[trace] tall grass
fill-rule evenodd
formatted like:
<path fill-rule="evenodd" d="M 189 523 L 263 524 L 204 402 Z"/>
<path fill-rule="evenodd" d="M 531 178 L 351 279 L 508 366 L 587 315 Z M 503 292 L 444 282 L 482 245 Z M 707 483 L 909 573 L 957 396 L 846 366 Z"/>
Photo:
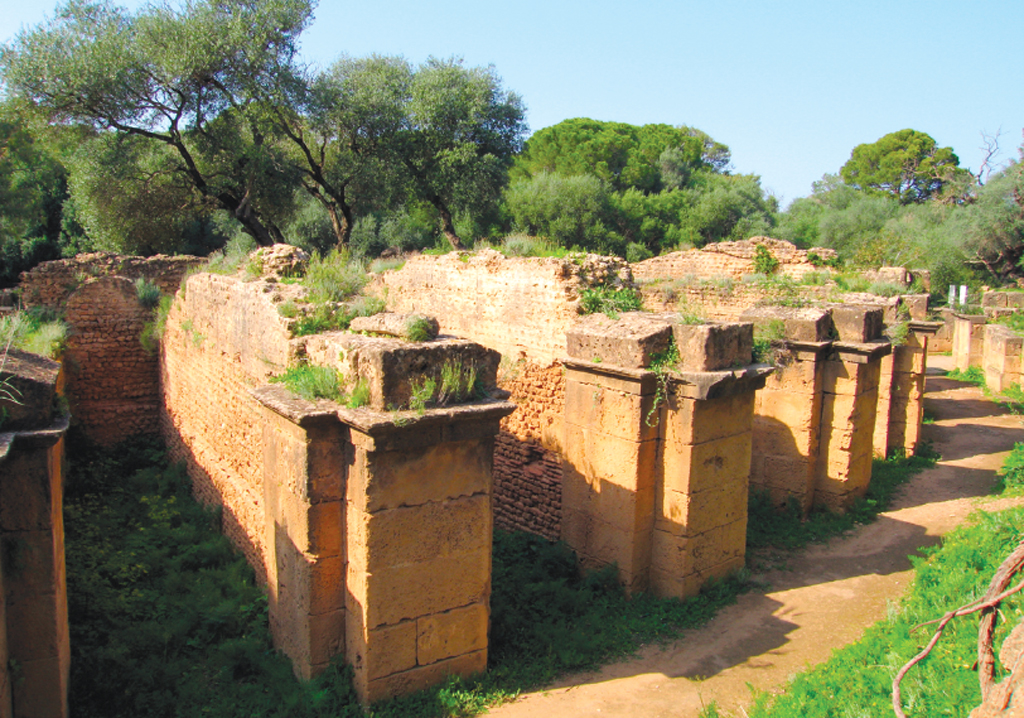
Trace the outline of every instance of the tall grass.
<path fill-rule="evenodd" d="M 834 653 L 829 661 L 795 678 L 779 696 L 761 695 L 747 714 L 751 718 L 842 718 L 846 716 L 892 716 L 891 685 L 898 668 L 919 652 L 931 636 L 932 626 L 914 630 L 918 624 L 934 620 L 981 595 L 1003 558 L 1018 544 L 1024 531 L 1024 507 L 1000 513 L 975 515 L 975 523 L 946 535 L 940 547 L 924 550 L 925 558 L 911 557 L 915 567 L 915 577 L 909 596 L 890 612 L 890 616 L 867 630 L 861 640 Z M 971 668 L 977 654 L 977 615 L 954 619 L 929 657 L 912 670 L 902 685 L 905 712 L 915 716 L 967 716 L 980 701 L 977 673 Z M 1024 617 L 1020 595 L 1003 603 L 998 624 L 1003 627 L 997 640 Z M 999 666 L 997 681 L 1006 673 L 1005 667 Z"/>

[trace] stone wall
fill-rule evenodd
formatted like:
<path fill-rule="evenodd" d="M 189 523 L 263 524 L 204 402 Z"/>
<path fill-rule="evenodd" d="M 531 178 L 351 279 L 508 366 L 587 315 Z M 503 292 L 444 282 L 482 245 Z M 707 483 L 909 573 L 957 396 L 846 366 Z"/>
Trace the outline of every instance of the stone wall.
<path fill-rule="evenodd" d="M 273 294 L 264 283 L 245 283 L 233 277 L 199 273 L 188 278 L 169 313 L 161 345 L 162 432 L 174 461 L 185 461 L 197 495 L 208 504 L 223 506 L 223 529 L 256 568 L 261 581 L 266 581 L 263 490 L 263 415 L 248 391 L 286 368 L 294 355 L 288 321 L 277 313 Z"/>
<path fill-rule="evenodd" d="M 163 428 L 174 457 L 185 460 L 197 493 L 206 501 L 223 506 L 224 531 L 241 547 L 267 587 L 274 644 L 290 657 L 297 674 L 306 679 L 320 672 L 340 653 L 353 666 L 357 693 L 367 703 L 426 687 L 453 675 L 468 676 L 486 668 L 492 529 L 492 463 L 499 422 L 515 408 L 509 402 L 487 399 L 469 404 L 396 414 L 385 407 L 407 404 L 411 381 L 421 376 L 436 376 L 449 361 L 472 367 L 483 387 L 494 389 L 499 355 L 470 342 L 449 337 L 419 343 L 338 332 L 292 339 L 289 320 L 277 313 L 284 289 L 274 282 L 198 273 L 188 279 L 170 313 L 162 345 Z M 306 401 L 267 381 L 301 356 L 368 383 L 370 404 L 350 410 L 324 400 Z"/>
<path fill-rule="evenodd" d="M 177 291 L 182 279 L 190 269 L 206 262 L 203 258 L 188 256 L 168 256 L 140 257 L 101 253 L 79 254 L 74 258 L 45 262 L 22 274 L 19 287 L 21 301 L 25 307 L 42 306 L 56 309 L 64 306 L 72 294 L 89 279 L 106 276 L 121 276 L 133 281 L 140 277 L 148 279 L 157 285 L 164 294 L 172 294 Z"/>
<path fill-rule="evenodd" d="M 552 258 L 507 258 L 492 249 L 470 255 L 452 253 L 440 257 L 423 255 L 411 257 L 400 270 L 386 272 L 374 283 L 380 293 L 386 295 L 388 307 L 397 312 L 419 312 L 438 318 L 443 332 L 472 340 L 495 350 L 513 361 L 522 358 L 546 367 L 565 356 L 565 334 L 580 314 L 580 292 L 596 284 L 632 286 L 632 276 L 627 263 L 616 258 L 587 255 L 576 260 Z"/>
<path fill-rule="evenodd" d="M 13 349 L 5 356 L 0 377 L 14 386 L 20 398 L 17 404 L 0 395 L 0 410 L 6 418 L 0 431 L 0 625 L 0 718 L 64 718 L 70 714 L 67 696 L 70 665 L 70 652 L 64 555 L 63 500 L 63 438 L 68 426 L 68 418 L 53 411 L 62 383 L 59 363 Z"/>
<path fill-rule="evenodd" d="M 145 323 L 152 320 L 152 312 L 140 305 L 132 281 L 120 276 L 104 276 L 86 281 L 68 297 L 64 318 L 70 328 L 63 360 L 68 367 L 67 392 L 75 422 L 93 440 L 103 445 L 112 445 L 137 434 L 157 433 L 159 425 L 159 363 L 157 353 L 145 351 L 139 339 Z"/>
<path fill-rule="evenodd" d="M 808 255 L 813 252 L 822 260 L 827 261 L 836 258 L 835 250 L 820 248 L 803 251 L 790 242 L 766 237 L 756 237 L 741 241 L 712 243 L 703 248 L 671 253 L 648 259 L 633 265 L 634 278 L 641 284 L 664 278 L 677 278 L 689 275 L 705 277 L 727 277 L 737 280 L 756 272 L 754 261 L 758 245 L 765 247 L 778 262 L 777 273 L 800 280 L 805 274 L 821 269 L 808 260 Z"/>

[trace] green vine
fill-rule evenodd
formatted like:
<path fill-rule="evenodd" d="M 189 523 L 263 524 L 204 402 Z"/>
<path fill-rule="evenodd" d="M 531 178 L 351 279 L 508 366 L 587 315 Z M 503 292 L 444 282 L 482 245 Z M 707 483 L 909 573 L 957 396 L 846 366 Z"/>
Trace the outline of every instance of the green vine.
<path fill-rule="evenodd" d="M 645 424 L 649 427 L 657 426 L 657 414 L 661 405 L 667 402 L 669 373 L 677 367 L 680 360 L 678 348 L 673 337 L 664 351 L 652 354 L 650 366 L 647 368 L 656 375 L 656 391 L 652 405 L 645 419 Z"/>

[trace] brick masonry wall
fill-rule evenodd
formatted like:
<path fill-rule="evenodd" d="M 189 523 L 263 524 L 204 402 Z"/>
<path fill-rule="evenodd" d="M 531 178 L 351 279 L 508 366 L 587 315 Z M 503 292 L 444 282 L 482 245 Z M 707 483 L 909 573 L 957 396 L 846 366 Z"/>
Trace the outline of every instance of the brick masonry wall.
<path fill-rule="evenodd" d="M 66 390 L 75 422 L 93 440 L 103 445 L 112 445 L 135 435 L 158 432 L 159 423 L 158 356 L 144 351 L 139 337 L 145 323 L 152 318 L 151 312 L 140 305 L 132 281 L 123 277 L 105 276 L 88 280 L 67 299 L 65 317 L 70 329 L 63 361 L 68 368 Z"/>
<path fill-rule="evenodd" d="M 533 363 L 521 362 L 502 376 L 501 387 L 511 393 L 510 400 L 517 405 L 516 411 L 502 420 L 502 431 L 497 437 L 493 463 L 495 525 L 500 529 L 526 531 L 556 541 L 561 533 L 562 460 L 560 455 L 565 404 L 565 379 L 563 367 L 559 363 L 545 368 Z"/>
<path fill-rule="evenodd" d="M 263 424 L 260 407 L 250 394 L 251 387 L 261 384 L 288 365 L 291 346 L 286 320 L 279 316 L 264 282 L 246 283 L 232 277 L 197 273 L 189 279 L 170 312 L 161 347 L 163 357 L 161 375 L 163 402 L 161 429 L 174 460 L 185 461 L 198 497 L 206 503 L 224 506 L 223 530 L 259 572 L 264 563 L 263 446 Z"/>

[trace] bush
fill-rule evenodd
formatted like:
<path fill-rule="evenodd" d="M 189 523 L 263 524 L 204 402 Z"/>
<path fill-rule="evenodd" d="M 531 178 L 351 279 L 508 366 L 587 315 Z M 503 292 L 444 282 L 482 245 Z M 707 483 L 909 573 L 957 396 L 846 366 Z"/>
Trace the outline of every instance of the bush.
<path fill-rule="evenodd" d="M 160 288 L 153 282 L 143 277 L 140 277 L 135 280 L 134 285 L 137 297 L 140 304 L 143 308 L 152 309 L 156 307 L 160 302 L 161 292 Z"/>
<path fill-rule="evenodd" d="M 0 351 L 5 351 L 9 346 L 28 352 L 51 358 L 58 358 L 63 352 L 67 336 L 67 325 L 46 309 L 34 308 L 27 310 L 22 310 L 0 317 Z"/>
<path fill-rule="evenodd" d="M 595 287 L 581 291 L 581 307 L 584 314 L 589 314 L 601 312 L 612 318 L 617 318 L 617 313 L 642 310 L 642 296 L 639 291 L 626 288 L 617 289 L 613 287 Z"/>
<path fill-rule="evenodd" d="M 755 273 L 763 275 L 770 275 L 775 273 L 779 266 L 779 262 L 763 244 L 756 245 L 753 263 Z"/>
<path fill-rule="evenodd" d="M 352 258 L 348 252 L 335 249 L 324 255 L 316 255 L 310 260 L 302 283 L 308 290 L 308 301 L 318 304 L 329 302 L 340 302 L 356 295 L 362 290 L 367 281 L 365 269 L 361 262 Z"/>

